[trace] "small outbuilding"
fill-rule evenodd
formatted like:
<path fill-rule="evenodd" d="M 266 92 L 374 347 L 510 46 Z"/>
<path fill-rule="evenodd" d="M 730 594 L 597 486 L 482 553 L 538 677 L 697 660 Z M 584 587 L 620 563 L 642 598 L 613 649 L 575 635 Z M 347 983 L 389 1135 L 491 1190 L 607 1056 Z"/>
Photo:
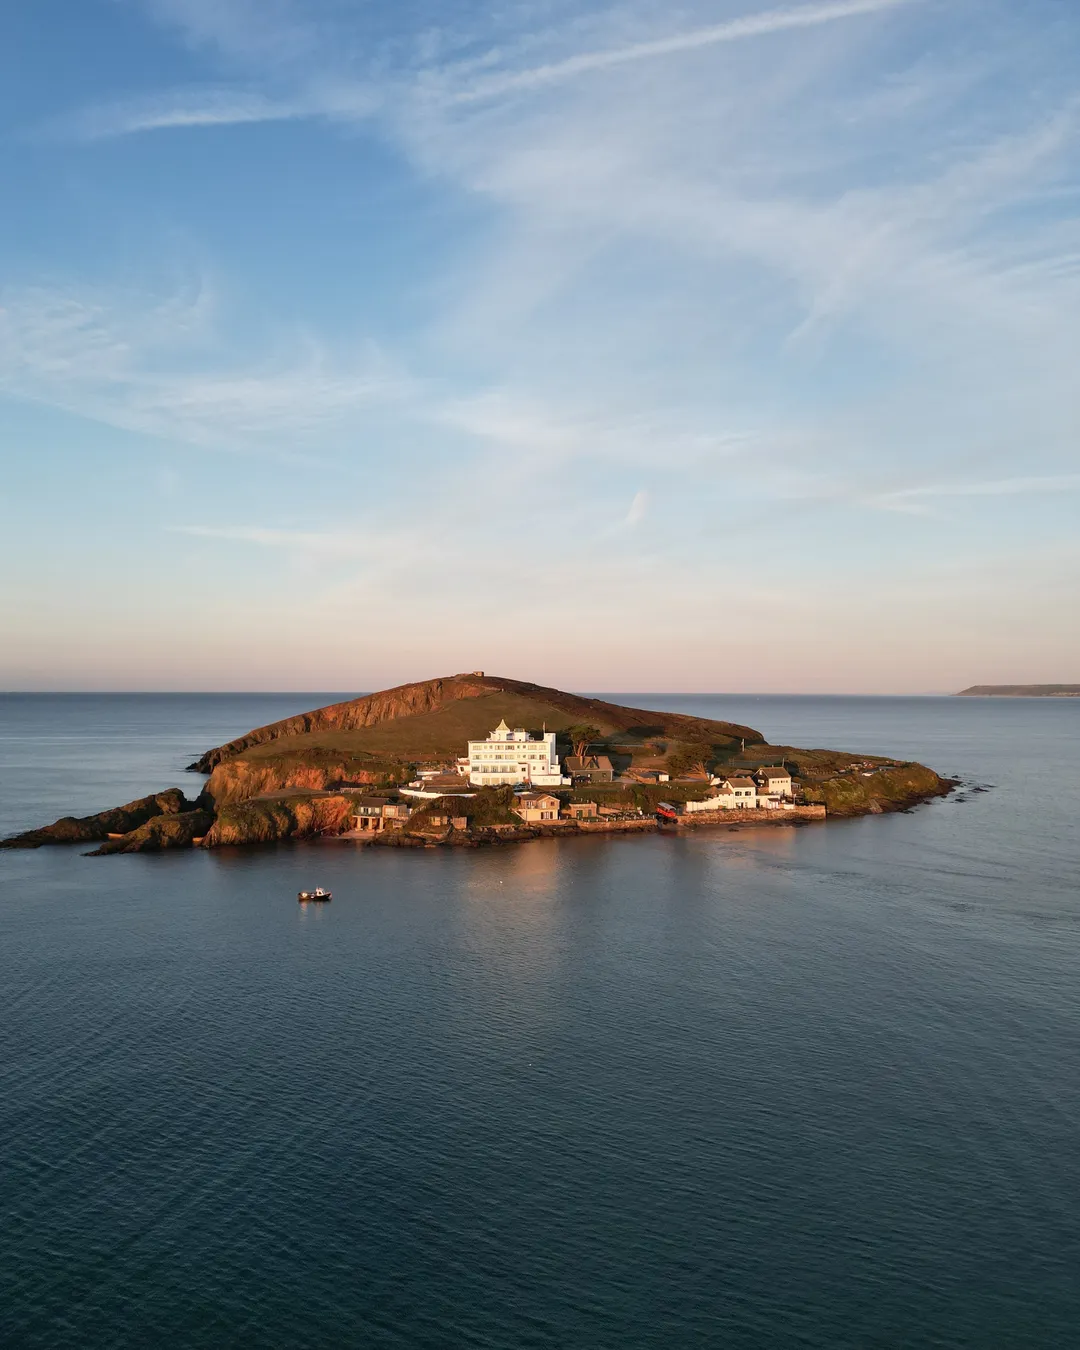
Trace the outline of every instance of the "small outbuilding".
<path fill-rule="evenodd" d="M 637 770 L 632 775 L 636 780 L 646 784 L 651 784 L 666 783 L 670 781 L 670 774 L 664 770 Z"/>
<path fill-rule="evenodd" d="M 570 802 L 560 813 L 567 818 L 572 820 L 595 819 L 598 815 L 598 804 L 594 802 Z"/>

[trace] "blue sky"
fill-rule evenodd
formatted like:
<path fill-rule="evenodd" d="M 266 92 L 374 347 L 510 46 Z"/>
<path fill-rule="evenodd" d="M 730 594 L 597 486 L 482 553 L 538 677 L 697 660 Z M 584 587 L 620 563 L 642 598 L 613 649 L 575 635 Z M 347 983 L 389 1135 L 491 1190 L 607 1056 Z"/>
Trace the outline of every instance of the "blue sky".
<path fill-rule="evenodd" d="M 366 688 L 476 667 L 579 689 L 945 691 L 974 682 L 1080 679 L 1080 377 L 1080 14 L 1072 0 L 690 0 L 686 3 L 516 0 L 38 0 L 0 14 L 0 626 L 0 688 Z"/>

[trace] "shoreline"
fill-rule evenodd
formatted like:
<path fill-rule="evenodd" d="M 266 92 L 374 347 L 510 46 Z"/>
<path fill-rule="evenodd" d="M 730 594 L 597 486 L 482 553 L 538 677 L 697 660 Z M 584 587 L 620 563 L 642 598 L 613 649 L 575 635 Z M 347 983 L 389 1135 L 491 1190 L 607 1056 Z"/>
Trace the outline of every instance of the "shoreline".
<path fill-rule="evenodd" d="M 408 825 L 371 833 L 341 828 L 344 821 L 352 818 L 352 800 L 342 794 L 311 792 L 298 801 L 277 803 L 283 810 L 270 829 L 219 831 L 220 817 L 202 797 L 189 803 L 176 788 L 85 819 L 66 817 L 49 826 L 0 841 L 0 849 L 32 849 L 51 845 L 98 844 L 82 856 L 109 856 L 122 853 L 152 853 L 190 849 L 250 848 L 291 841 L 316 840 L 384 847 L 480 847 L 529 841 L 536 838 L 588 835 L 689 834 L 704 830 L 792 827 L 902 812 L 951 794 L 963 786 L 960 780 L 936 777 L 933 790 L 919 790 L 894 799 L 873 798 L 867 804 L 847 805 L 830 811 L 823 803 L 805 802 L 782 808 L 725 809 L 681 814 L 675 821 L 662 820 L 653 812 L 618 818 L 563 819 L 544 823 L 499 823 L 455 828 L 451 825 L 410 830 Z"/>
<path fill-rule="evenodd" d="M 440 833 L 410 834 L 404 831 L 389 831 L 374 835 L 353 831 L 337 835 L 314 836 L 319 842 L 358 844 L 362 847 L 423 848 L 463 848 L 490 847 L 543 839 L 606 835 L 639 836 L 644 834 L 687 835 L 703 830 L 793 827 L 826 822 L 827 814 L 823 806 L 810 805 L 779 811 L 749 810 L 741 811 L 729 810 L 698 814 L 672 822 L 662 822 L 654 816 L 608 822 L 567 820 L 536 825 L 503 825 L 474 830 L 451 830 Z"/>
<path fill-rule="evenodd" d="M 209 774 L 193 800 L 176 787 L 83 817 L 70 816 L 0 841 L 3 850 L 58 844 L 92 845 L 92 856 L 274 843 L 286 839 L 347 836 L 364 828 L 382 845 L 413 846 L 445 842 L 466 846 L 567 834 L 610 834 L 787 825 L 897 811 L 949 793 L 959 786 L 923 764 L 881 755 L 770 744 L 761 732 L 734 722 L 619 705 L 527 682 L 473 672 L 405 685 L 285 718 L 209 750 L 190 769 Z"/>

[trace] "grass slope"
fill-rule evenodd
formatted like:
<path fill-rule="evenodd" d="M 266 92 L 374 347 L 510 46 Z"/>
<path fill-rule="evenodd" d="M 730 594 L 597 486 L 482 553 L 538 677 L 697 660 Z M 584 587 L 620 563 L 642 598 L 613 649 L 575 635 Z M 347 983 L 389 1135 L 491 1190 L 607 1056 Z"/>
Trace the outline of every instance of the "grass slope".
<path fill-rule="evenodd" d="M 206 790 L 218 805 L 289 789 L 333 789 L 345 784 L 402 782 L 416 763 L 448 763 L 464 753 L 467 740 L 484 738 L 502 720 L 536 734 L 545 728 L 558 733 L 583 722 L 596 727 L 622 767 L 640 758 L 649 763 L 659 749 L 662 758 L 672 744 L 709 742 L 724 757 L 738 751 L 742 743 L 762 744 L 761 733 L 742 725 L 625 707 L 521 682 L 475 677 L 453 677 L 375 694 L 261 728 L 205 755 L 198 765 L 212 770 Z"/>
<path fill-rule="evenodd" d="M 581 721 L 580 717 L 540 697 L 529 697 L 514 693 L 493 693 L 445 705 L 436 711 L 412 715 L 355 730 L 322 730 L 282 737 L 250 748 L 242 756 L 252 764 L 270 758 L 342 755 L 362 759 L 389 761 L 455 758 L 464 753 L 467 740 L 484 738 L 503 719 L 512 727 L 561 732 Z M 620 743 L 645 740 L 650 735 L 664 735 L 664 715 L 656 714 L 653 722 L 627 730 L 616 717 L 597 717 L 594 722 L 603 735 L 617 738 Z M 735 743 L 724 724 L 716 724 L 716 738 L 728 744 Z"/>
<path fill-rule="evenodd" d="M 485 736 L 503 716 L 511 726 L 525 726 L 529 731 L 558 730 L 585 722 L 598 727 L 605 736 L 617 732 L 644 739 L 651 735 L 665 735 L 690 740 L 706 737 L 719 743 L 761 742 L 761 733 L 742 725 L 622 706 L 523 681 L 474 674 L 451 676 L 404 686 L 313 711 L 260 728 L 207 752 L 191 767 L 207 774 L 223 761 L 273 747 L 270 754 L 319 752 L 392 757 L 396 759 L 440 759 L 462 753 L 465 739 Z"/>

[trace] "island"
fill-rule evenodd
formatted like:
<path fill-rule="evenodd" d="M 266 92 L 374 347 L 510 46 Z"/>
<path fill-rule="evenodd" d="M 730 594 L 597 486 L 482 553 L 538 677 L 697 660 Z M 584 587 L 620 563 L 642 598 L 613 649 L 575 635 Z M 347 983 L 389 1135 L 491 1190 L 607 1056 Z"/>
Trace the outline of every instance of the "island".
<path fill-rule="evenodd" d="M 1080 697 L 1080 684 L 1032 684 L 1030 685 L 975 685 L 960 691 L 958 696 L 1009 697 Z"/>
<path fill-rule="evenodd" d="M 94 855 L 247 845 L 324 836 L 399 847 L 445 844 L 473 846 L 563 834 L 789 824 L 902 810 L 949 792 L 956 784 L 923 765 L 891 758 L 771 744 L 753 727 L 688 715 L 630 707 L 476 671 L 404 685 L 306 712 L 260 728 L 206 751 L 188 768 L 206 778 L 193 800 L 176 787 L 90 816 L 74 817 L 0 841 L 0 848 L 97 843 Z"/>

